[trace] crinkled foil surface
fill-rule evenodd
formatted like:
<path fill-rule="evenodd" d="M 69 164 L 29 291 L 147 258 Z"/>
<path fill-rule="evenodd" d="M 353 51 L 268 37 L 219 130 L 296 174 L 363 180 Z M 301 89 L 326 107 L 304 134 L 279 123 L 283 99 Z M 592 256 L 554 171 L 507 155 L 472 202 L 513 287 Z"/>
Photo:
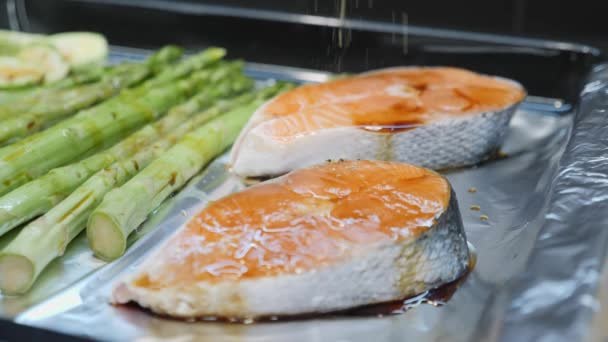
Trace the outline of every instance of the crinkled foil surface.
<path fill-rule="evenodd" d="M 581 101 L 570 140 L 559 164 L 549 197 L 549 208 L 524 273 L 517 276 L 509 286 L 501 336 L 503 340 L 540 341 L 571 340 L 575 341 L 590 337 L 589 322 L 601 304 L 595 297 L 608 241 L 608 63 L 595 67 L 581 94 Z"/>
<path fill-rule="evenodd" d="M 14 318 L 19 323 L 105 340 L 128 341 L 326 341 L 529 341 L 580 340 L 586 337 L 597 302 L 595 293 L 608 236 L 608 119 L 608 66 L 597 67 L 583 94 L 583 100 L 577 115 L 560 115 L 539 109 L 533 102 L 524 103 L 512 120 L 503 148 L 508 157 L 487 162 L 475 167 L 445 172 L 456 192 L 467 235 L 477 254 L 477 266 L 449 302 L 439 307 L 423 304 L 400 315 L 377 317 L 357 317 L 337 316 L 245 325 L 214 322 L 185 322 L 158 317 L 133 307 L 113 307 L 107 303 L 112 284 L 121 274 L 131 272 L 147 253 L 169 236 L 208 200 L 220 197 L 245 186 L 242 181 L 226 173 L 225 156 L 215 161 L 179 194 L 158 210 L 134 237 L 135 242 L 124 257 L 109 265 L 96 261 L 81 238 L 70 247 L 67 257 L 55 263 L 32 293 L 26 297 L 5 298 L 0 301 L 0 314 Z M 301 71 L 261 68 L 288 79 L 323 80 L 323 75 Z"/>

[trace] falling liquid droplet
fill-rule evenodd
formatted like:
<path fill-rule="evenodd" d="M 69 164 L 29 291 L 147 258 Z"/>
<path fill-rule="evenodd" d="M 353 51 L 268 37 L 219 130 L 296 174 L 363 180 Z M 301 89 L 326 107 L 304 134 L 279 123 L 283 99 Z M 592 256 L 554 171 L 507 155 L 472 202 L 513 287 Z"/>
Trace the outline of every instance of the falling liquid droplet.
<path fill-rule="evenodd" d="M 407 55 L 409 50 L 408 49 L 409 45 L 408 34 L 409 34 L 408 29 L 409 22 L 408 21 L 408 16 L 406 12 L 402 12 L 401 25 L 402 42 L 402 46 L 403 54 Z"/>

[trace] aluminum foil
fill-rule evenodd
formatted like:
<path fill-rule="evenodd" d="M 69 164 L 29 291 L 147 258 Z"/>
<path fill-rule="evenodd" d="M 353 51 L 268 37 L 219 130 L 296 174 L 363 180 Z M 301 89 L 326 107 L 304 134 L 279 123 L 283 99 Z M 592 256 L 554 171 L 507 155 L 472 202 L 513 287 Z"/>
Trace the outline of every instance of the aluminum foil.
<path fill-rule="evenodd" d="M 514 279 L 507 295 L 509 305 L 506 313 L 502 336 L 503 340 L 536 341 L 551 341 L 562 340 L 577 341 L 590 336 L 589 324 L 600 304 L 595 297 L 608 241 L 608 153 L 608 64 L 596 66 L 581 94 L 581 102 L 574 124 L 573 132 L 565 152 L 560 162 L 557 175 L 552 186 L 549 209 L 525 272 Z"/>
<path fill-rule="evenodd" d="M 111 284 L 124 273 L 132 271 L 139 262 L 208 201 L 245 187 L 242 180 L 226 172 L 226 156 L 217 159 L 179 194 L 158 210 L 132 238 L 133 244 L 125 256 L 108 265 L 96 261 L 86 247 L 86 241 L 80 239 L 70 246 L 67 258 L 58 259 L 29 296 L 1 299 L 0 313 L 20 323 L 103 340 L 130 341 L 339 341 L 476 341 L 564 339 L 579 340 L 587 331 L 595 303 L 593 297 L 607 238 L 603 222 L 608 166 L 602 154 L 607 142 L 608 119 L 600 108 L 608 106 L 608 67 L 600 67 L 585 90 L 570 143 L 573 115 L 558 115 L 535 101 L 528 101 L 517 111 L 509 127 L 503 149 L 507 157 L 487 162 L 475 167 L 445 172 L 457 195 L 467 235 L 477 254 L 477 266 L 448 303 L 439 307 L 423 304 L 400 315 L 377 317 L 336 316 L 292 321 L 260 323 L 249 325 L 212 322 L 185 322 L 162 318 L 132 307 L 114 307 L 108 304 Z M 269 76 L 292 80 L 323 79 L 327 75 L 299 70 L 251 66 L 247 72 L 261 79 Z"/>

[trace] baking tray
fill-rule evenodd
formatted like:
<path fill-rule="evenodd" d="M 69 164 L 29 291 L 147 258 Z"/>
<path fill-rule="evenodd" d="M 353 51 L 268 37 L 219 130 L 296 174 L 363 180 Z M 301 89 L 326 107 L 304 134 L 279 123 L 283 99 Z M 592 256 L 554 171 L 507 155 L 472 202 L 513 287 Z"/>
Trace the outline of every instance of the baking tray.
<path fill-rule="evenodd" d="M 160 42 L 153 39 L 159 28 L 146 22 L 154 22 L 174 41 L 194 50 L 213 44 L 228 46 L 231 56 L 258 62 L 247 64 L 246 73 L 259 80 L 278 79 L 300 82 L 324 82 L 333 72 L 354 71 L 400 64 L 448 64 L 519 79 L 532 93 L 513 117 L 502 151 L 509 157 L 445 173 L 457 193 L 467 236 L 478 256 L 477 266 L 451 300 L 441 307 L 421 305 L 401 315 L 381 317 L 334 316 L 315 319 L 242 325 L 211 322 L 185 322 L 163 319 L 130 307 L 113 307 L 107 304 L 110 286 L 122 272 L 128 272 L 148 253 L 207 201 L 244 187 L 243 182 L 225 172 L 226 155 L 216 160 L 177 195 L 164 204 L 131 238 L 132 246 L 124 257 L 108 265 L 93 258 L 82 236 L 71 244 L 64 257 L 54 262 L 27 296 L 0 299 L 0 316 L 15 322 L 15 332 L 31 326 L 23 334 L 44 334 L 45 329 L 69 335 L 102 340 L 317 341 L 399 341 L 407 339 L 437 341 L 503 340 L 534 341 L 544 338 L 578 340 L 586 337 L 598 303 L 595 294 L 608 238 L 601 228 L 608 223 L 602 212 L 607 191 L 602 184 L 608 172 L 601 155 L 608 146 L 608 117 L 601 112 L 608 106 L 605 66 L 591 67 L 600 59 L 598 50 L 583 45 L 412 27 L 408 27 L 409 50 L 405 53 L 399 34 L 404 34 L 402 26 L 361 21 L 333 21 L 329 18 L 291 16 L 265 11 L 228 11 L 222 6 L 167 6 L 167 1 L 133 2 L 125 5 L 123 1 L 58 1 L 60 12 L 31 23 L 37 31 L 93 29 L 106 33 L 111 41 L 145 49 Z M 143 9 L 146 15 L 130 24 L 150 33 L 140 40 L 122 35 L 115 24 L 101 25 L 93 12 L 100 11 L 126 17 Z M 315 42 L 347 28 L 352 45 L 334 50 L 327 56 L 310 59 L 311 52 L 319 52 Z M 147 50 L 114 47 L 113 60 L 141 59 Z M 180 25 L 166 26 L 157 24 L 167 15 L 179 18 Z M 77 9 L 81 15 L 70 23 L 61 20 Z M 288 32 L 289 38 L 271 38 L 275 32 Z M 0 326 L 0 338 L 4 336 L 8 323 Z M 191 32 L 206 32 L 194 39 Z M 220 26 L 224 33 L 215 36 Z M 480 211 L 469 210 L 478 204 Z"/>
<path fill-rule="evenodd" d="M 122 272 L 130 272 L 140 259 L 183 223 L 207 200 L 218 198 L 245 186 L 240 179 L 226 173 L 226 156 L 220 157 L 182 191 L 157 211 L 138 231 L 132 240 L 137 240 L 124 257 L 108 265 L 94 258 L 82 236 L 71 244 L 65 256 L 53 263 L 30 293 L 22 297 L 4 298 L 0 304 L 3 315 L 14 318 L 15 322 L 103 340 L 135 340 L 139 338 L 188 338 L 195 336 L 213 341 L 224 340 L 316 340 L 331 341 L 339 338 L 354 341 L 367 341 L 373 337 L 379 340 L 400 340 L 407 337 L 434 340 L 441 336 L 456 340 L 471 340 L 483 330 L 482 321 L 491 307 L 493 292 L 507 280 L 522 272 L 528 255 L 531 251 L 542 220 L 547 190 L 567 139 L 572 120 L 570 115 L 556 115 L 557 111 L 538 110 L 540 103 L 548 110 L 548 99 L 532 98 L 515 114 L 502 149 L 509 157 L 470 168 L 446 172 L 459 200 L 467 235 L 478 255 L 478 265 L 447 305 L 439 308 L 423 305 L 398 316 L 381 318 L 373 317 L 363 318 L 337 317 L 289 322 L 264 323 L 247 326 L 209 322 L 193 323 L 165 320 L 133 308 L 109 306 L 108 301 L 110 286 Z M 245 72 L 259 80 L 271 78 L 302 82 L 319 82 L 329 78 L 330 74 L 316 71 L 249 63 Z M 138 49 L 115 49 L 111 60 L 141 58 L 142 54 Z M 469 210 L 474 205 L 480 205 L 481 211 Z M 480 215 L 485 215 L 489 218 L 483 221 Z"/>

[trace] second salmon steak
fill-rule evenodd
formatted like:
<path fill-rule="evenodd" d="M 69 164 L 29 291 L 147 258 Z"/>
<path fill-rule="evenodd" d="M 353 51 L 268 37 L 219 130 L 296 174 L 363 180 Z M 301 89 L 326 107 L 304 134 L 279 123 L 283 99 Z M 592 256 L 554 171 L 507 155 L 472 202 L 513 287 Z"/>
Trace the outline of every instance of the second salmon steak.
<path fill-rule="evenodd" d="M 516 82 L 501 78 L 483 75 L 457 68 L 436 67 L 430 68 L 404 67 L 376 71 L 319 84 L 305 85 L 276 97 L 258 109 L 254 114 L 236 142 L 232 152 L 232 165 L 235 173 L 250 177 L 279 175 L 299 168 L 321 163 L 328 159 L 370 159 L 406 162 L 434 169 L 472 165 L 480 162 L 498 149 L 507 130 L 508 124 L 517 106 L 525 97 L 525 90 Z"/>

